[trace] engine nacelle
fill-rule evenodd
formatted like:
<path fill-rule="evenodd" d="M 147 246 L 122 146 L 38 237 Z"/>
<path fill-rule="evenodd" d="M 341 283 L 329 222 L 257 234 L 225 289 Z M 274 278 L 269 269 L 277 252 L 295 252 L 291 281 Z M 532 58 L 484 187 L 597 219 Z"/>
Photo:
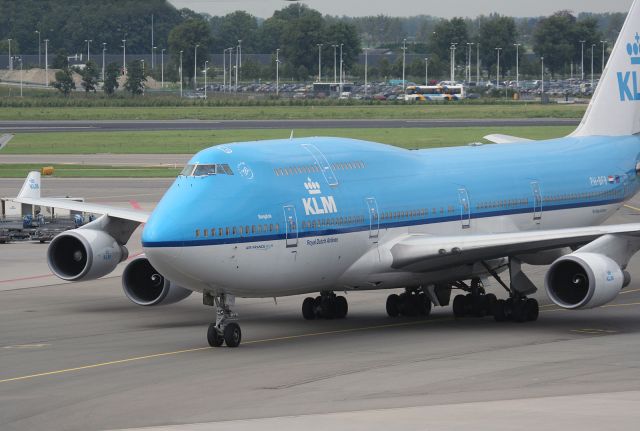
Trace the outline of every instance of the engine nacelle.
<path fill-rule="evenodd" d="M 91 280 L 99 278 L 108 274 L 114 270 L 117 265 L 128 257 L 128 250 L 123 246 L 119 245 L 115 239 L 104 231 L 91 229 L 74 229 L 57 235 L 51 242 L 47 251 L 47 261 L 50 269 L 59 278 L 70 281 Z"/>
<path fill-rule="evenodd" d="M 123 289 L 126 295 L 133 303 L 143 306 L 165 305 L 178 302 L 184 299 L 190 295 L 192 291 L 172 284 L 169 280 L 164 277 L 154 268 L 146 257 L 142 256 L 135 259 L 128 264 L 125 269 L 122 276 L 122 283 Z"/>
<path fill-rule="evenodd" d="M 584 309 L 597 307 L 612 301 L 620 293 L 621 289 L 629 284 L 630 280 L 629 274 L 621 269 L 619 265 L 612 259 L 602 254 L 583 252 L 576 252 L 559 258 L 552 264 L 545 277 L 545 286 L 549 297 L 556 305 L 568 309 Z"/>

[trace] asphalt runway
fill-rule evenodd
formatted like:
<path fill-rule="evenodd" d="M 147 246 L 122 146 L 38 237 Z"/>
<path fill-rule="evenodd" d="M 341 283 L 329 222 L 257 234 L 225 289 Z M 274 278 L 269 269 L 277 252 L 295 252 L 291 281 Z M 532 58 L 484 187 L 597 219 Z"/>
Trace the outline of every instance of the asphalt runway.
<path fill-rule="evenodd" d="M 0 121 L 0 133 L 50 132 L 97 131 L 197 130 L 269 129 L 312 129 L 335 128 L 416 128 L 451 127 L 551 126 L 577 126 L 580 120 L 572 119 L 539 118 L 541 119 L 450 119 L 385 120 L 381 119 L 365 120 L 325 120 L 321 119 L 299 120 L 105 120 L 101 121 L 95 120 L 87 121 L 83 120 L 51 121 L 46 120 L 32 121 Z"/>
<path fill-rule="evenodd" d="M 300 311 L 302 297 L 267 299 L 238 299 L 236 309 L 240 314 L 244 340 L 239 349 L 209 349 L 205 337 L 206 326 L 214 319 L 214 310 L 204 306 L 196 294 L 178 304 L 165 307 L 139 308 L 128 302 L 121 290 L 118 273 L 93 282 L 65 283 L 49 274 L 44 260 L 46 245 L 30 243 L 0 244 L 0 430 L 87 430 L 156 427 L 167 430 L 256 429 L 351 429 L 526 430 L 535 429 L 636 430 L 640 419 L 640 256 L 635 256 L 630 265 L 633 282 L 613 303 L 595 310 L 568 312 L 551 305 L 542 290 L 536 295 L 543 304 L 539 321 L 532 323 L 495 323 L 492 318 L 454 320 L 450 307 L 435 309 L 428 319 L 387 318 L 384 307 L 388 292 L 360 292 L 348 294 L 349 316 L 345 320 L 303 321 Z M 86 199 L 126 206 L 132 198 L 150 210 L 170 181 L 164 180 L 100 180 L 44 179 L 44 195 L 82 195 Z M 611 219 L 612 223 L 639 221 L 640 198 Z M 0 179 L 0 196 L 14 195 L 22 181 Z M 540 287 L 545 268 L 524 268 Z M 132 255 L 139 251 L 139 245 L 130 246 Z"/>

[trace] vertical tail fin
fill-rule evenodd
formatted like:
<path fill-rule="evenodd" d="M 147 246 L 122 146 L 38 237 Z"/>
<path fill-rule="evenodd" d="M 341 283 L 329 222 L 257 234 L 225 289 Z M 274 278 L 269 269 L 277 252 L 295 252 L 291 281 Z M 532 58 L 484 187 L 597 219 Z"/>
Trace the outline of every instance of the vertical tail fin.
<path fill-rule="evenodd" d="M 41 173 L 38 171 L 31 171 L 28 175 L 18 195 L 19 198 L 32 198 L 39 199 L 41 196 Z"/>
<path fill-rule="evenodd" d="M 640 0 L 634 0 L 626 20 L 612 51 L 606 67 L 591 102 L 581 123 L 571 136 L 591 136 L 595 135 L 610 136 L 620 136 L 640 133 Z"/>

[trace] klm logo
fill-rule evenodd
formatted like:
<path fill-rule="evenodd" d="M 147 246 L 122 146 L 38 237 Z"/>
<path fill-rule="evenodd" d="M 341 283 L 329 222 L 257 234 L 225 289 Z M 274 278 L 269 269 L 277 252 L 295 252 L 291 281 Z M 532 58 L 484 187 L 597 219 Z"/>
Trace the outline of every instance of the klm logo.
<path fill-rule="evenodd" d="M 636 71 L 629 71 L 625 72 L 617 72 L 617 75 L 619 90 L 620 101 L 640 101 L 640 93 L 638 85 L 638 76 Z M 631 65 L 640 65 L 640 34 L 636 33 L 635 38 L 636 43 L 628 43 L 626 48 L 629 56 Z"/>
<path fill-rule="evenodd" d="M 304 185 L 308 193 L 311 197 L 302 198 L 302 201 L 306 215 L 313 215 L 332 214 L 338 212 L 334 197 L 332 196 L 318 196 L 322 194 L 321 188 L 319 183 L 315 182 L 308 178 Z"/>

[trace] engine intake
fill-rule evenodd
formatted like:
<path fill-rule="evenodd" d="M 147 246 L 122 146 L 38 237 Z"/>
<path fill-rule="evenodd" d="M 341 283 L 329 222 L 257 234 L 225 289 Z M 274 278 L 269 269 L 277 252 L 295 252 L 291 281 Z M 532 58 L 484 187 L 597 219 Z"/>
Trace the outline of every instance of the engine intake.
<path fill-rule="evenodd" d="M 126 267 L 123 273 L 122 280 L 123 289 L 126 295 L 133 303 L 143 306 L 165 305 L 178 302 L 184 299 L 190 295 L 193 291 L 174 285 L 154 268 L 146 257 L 142 256 L 130 262 Z"/>
<path fill-rule="evenodd" d="M 75 229 L 57 235 L 51 242 L 47 251 L 47 261 L 50 269 L 59 278 L 70 281 L 91 280 L 99 278 L 112 272 L 119 263 L 128 257 L 128 252 L 126 248 L 119 245 L 115 239 L 103 231 L 90 229 Z"/>
<path fill-rule="evenodd" d="M 621 270 L 618 264 L 610 258 L 602 254 L 582 252 L 577 252 L 559 258 L 552 265 L 545 276 L 545 286 L 549 297 L 556 305 L 568 309 L 584 309 L 597 307 L 612 301 L 630 281 L 630 277 L 628 273 Z"/>

